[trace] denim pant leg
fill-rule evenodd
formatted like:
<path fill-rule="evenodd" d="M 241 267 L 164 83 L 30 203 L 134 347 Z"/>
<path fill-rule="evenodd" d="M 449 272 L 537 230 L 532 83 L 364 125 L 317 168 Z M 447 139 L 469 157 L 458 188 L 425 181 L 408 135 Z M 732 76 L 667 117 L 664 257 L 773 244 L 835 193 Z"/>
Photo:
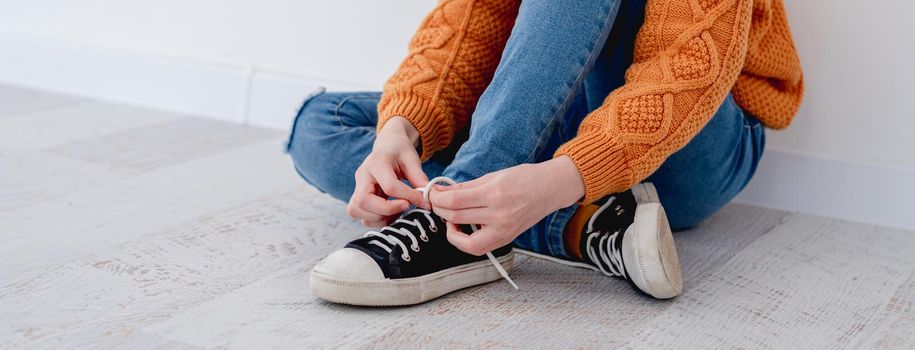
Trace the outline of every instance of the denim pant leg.
<path fill-rule="evenodd" d="M 377 114 L 377 105 L 381 96 L 381 92 L 356 92 L 326 93 L 322 90 L 306 99 L 296 116 L 286 150 L 291 156 L 296 170 L 302 178 L 318 189 L 347 203 L 353 192 L 355 185 L 354 173 L 371 151 L 376 134 Z M 442 173 L 445 165 L 439 160 L 435 158 L 423 163 L 423 169 L 430 177 Z"/>
<path fill-rule="evenodd" d="M 551 145 L 550 141 L 561 129 L 568 111 L 601 50 L 615 19 L 620 0 L 583 0 L 558 2 L 550 0 L 527 0 L 522 2 L 514 26 L 492 80 L 480 98 L 471 119 L 469 139 L 461 146 L 452 163 L 445 169 L 444 174 L 460 182 L 472 180 L 485 174 L 551 156 L 558 145 Z M 546 239 L 555 235 L 548 232 L 557 228 L 561 231 L 564 224 L 560 219 L 554 226 L 545 221 L 536 225 L 521 236 L 516 242 L 519 246 L 556 255 L 564 254 L 562 240 Z"/>
<path fill-rule="evenodd" d="M 764 126 L 753 117 L 747 114 L 737 105 L 732 96 L 729 94 L 716 113 L 701 131 L 683 148 L 669 157 L 655 173 L 646 180 L 653 182 L 658 191 L 661 202 L 665 209 L 672 229 L 681 230 L 695 226 L 713 214 L 733 199 L 746 185 L 752 177 L 762 156 L 765 145 Z"/>

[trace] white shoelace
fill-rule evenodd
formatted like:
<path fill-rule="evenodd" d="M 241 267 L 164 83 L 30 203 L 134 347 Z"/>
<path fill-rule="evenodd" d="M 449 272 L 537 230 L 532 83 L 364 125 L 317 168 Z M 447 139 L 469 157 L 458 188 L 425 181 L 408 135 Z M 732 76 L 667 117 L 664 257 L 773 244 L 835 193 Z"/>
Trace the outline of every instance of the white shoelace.
<path fill-rule="evenodd" d="M 420 251 L 419 243 L 412 231 L 402 228 L 395 228 L 390 226 L 386 226 L 379 231 L 369 231 L 362 237 L 374 237 L 382 239 L 392 246 L 400 246 L 403 253 L 401 257 L 404 261 L 411 262 L 410 250 L 416 252 Z M 416 227 L 420 231 L 420 235 L 419 239 L 424 242 L 428 242 L 429 238 L 422 225 L 417 219 L 407 220 L 400 218 L 394 222 Z M 439 231 L 435 223 L 431 216 L 431 212 L 419 208 L 415 208 L 406 213 L 405 217 L 410 214 L 416 212 L 422 213 L 427 219 L 431 226 L 430 228 L 433 233 Z M 409 238 L 411 242 L 409 251 L 406 245 L 402 241 L 384 233 L 386 231 L 392 231 L 405 237 Z M 382 248 L 389 253 L 393 252 L 391 248 L 376 240 L 373 240 L 368 243 Z"/>
<path fill-rule="evenodd" d="M 363 237 L 374 237 L 382 239 L 392 246 L 399 246 L 403 252 L 401 258 L 405 261 L 409 262 L 411 258 L 408 251 L 420 252 L 418 241 L 414 234 L 408 230 L 403 228 L 396 228 L 387 226 L 378 231 L 369 231 Z M 454 185 L 458 182 L 444 176 L 433 178 L 424 188 L 416 188 L 423 193 L 424 201 L 429 202 L 429 196 L 431 187 L 438 183 L 444 183 L 448 185 Z M 514 289 L 520 289 L 517 285 L 509 276 L 507 272 L 490 251 L 485 254 L 501 276 L 511 284 Z M 429 240 L 428 236 L 419 220 L 413 219 L 412 221 L 401 218 L 396 220 L 395 223 L 402 223 L 406 225 L 417 227 L 421 233 L 419 239 L 425 242 Z M 416 208 L 407 213 L 419 212 L 425 215 L 431 225 L 431 229 L 434 233 L 438 231 L 434 221 L 431 216 L 431 212 L 420 208 Z M 390 231 L 410 239 L 411 243 L 409 250 L 403 242 L 392 235 L 385 234 L 384 231 Z M 391 248 L 376 240 L 373 240 L 368 243 L 381 247 L 389 253 L 393 251 Z M 470 225 L 472 231 L 478 230 L 478 225 Z"/>
<path fill-rule="evenodd" d="M 602 264 L 596 264 L 602 273 L 609 276 L 618 276 L 625 277 L 622 266 L 622 258 L 621 251 L 616 248 L 616 241 L 619 236 L 620 231 L 615 232 L 609 236 L 600 231 L 596 231 L 589 234 L 587 241 L 587 251 L 589 258 L 593 261 L 598 261 L 598 258 L 609 267 L 609 270 L 604 268 Z M 601 237 L 598 246 L 597 253 L 591 244 L 592 240 L 599 236 Z"/>
<path fill-rule="evenodd" d="M 616 246 L 616 242 L 620 234 L 619 230 L 610 235 L 606 235 L 606 232 L 594 230 L 594 220 L 601 215 L 604 211 L 613 206 L 616 201 L 616 197 L 614 196 L 608 199 L 607 203 L 600 207 L 592 216 L 588 223 L 587 231 L 590 232 L 586 241 L 587 253 L 591 261 L 597 262 L 599 260 L 609 266 L 609 270 L 603 267 L 603 264 L 596 264 L 600 271 L 606 275 L 611 276 L 619 276 L 626 277 L 623 268 L 623 261 L 621 252 Z M 597 251 L 593 248 L 592 241 L 600 235 Z"/>

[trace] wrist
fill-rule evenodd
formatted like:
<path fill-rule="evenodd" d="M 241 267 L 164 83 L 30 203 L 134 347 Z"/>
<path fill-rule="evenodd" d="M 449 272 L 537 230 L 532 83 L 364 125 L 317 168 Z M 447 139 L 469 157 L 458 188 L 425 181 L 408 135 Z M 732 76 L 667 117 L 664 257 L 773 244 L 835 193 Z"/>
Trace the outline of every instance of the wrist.
<path fill-rule="evenodd" d="M 581 174 L 572 159 L 567 156 L 560 156 L 539 164 L 543 166 L 546 177 L 550 182 L 550 188 L 555 189 L 555 198 L 557 208 L 564 208 L 572 205 L 584 197 L 585 191 L 584 183 Z"/>
<path fill-rule="evenodd" d="M 420 138 L 417 128 L 413 126 L 411 122 L 402 116 L 393 116 L 385 122 L 380 132 L 383 133 L 393 132 L 405 135 L 412 143 L 414 147 L 419 146 Z"/>

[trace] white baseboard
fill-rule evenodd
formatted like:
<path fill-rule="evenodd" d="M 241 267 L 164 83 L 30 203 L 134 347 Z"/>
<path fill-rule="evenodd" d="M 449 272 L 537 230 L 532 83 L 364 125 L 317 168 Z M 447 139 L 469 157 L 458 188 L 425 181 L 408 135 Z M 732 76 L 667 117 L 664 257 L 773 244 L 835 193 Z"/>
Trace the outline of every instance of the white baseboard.
<path fill-rule="evenodd" d="M 869 223 L 915 230 L 915 170 L 909 167 L 836 158 L 820 155 L 803 154 L 771 148 L 766 150 L 757 172 L 747 188 L 736 198 L 737 202 Z"/>
<path fill-rule="evenodd" d="M 261 126 L 287 128 L 302 99 L 319 86 L 325 86 L 332 90 L 367 90 L 363 85 L 258 70 L 250 67 L 203 63 L 164 57 L 76 46 L 64 43 L 35 39 L 24 39 L 0 36 L 0 82 L 16 84 L 74 95 L 163 109 L 224 120 Z"/>
<path fill-rule="evenodd" d="M 0 37 L 0 81 L 82 96 L 171 110 L 238 122 L 244 121 L 245 89 L 247 78 L 243 69 L 175 60 L 157 57 L 118 52 L 76 47 L 32 40 L 24 41 Z"/>
<path fill-rule="evenodd" d="M 211 64 L 138 54 L 109 51 L 33 40 L 26 41 L 0 37 L 0 81 L 99 99 L 140 105 L 265 127 L 288 129 L 295 113 L 307 95 L 323 85 L 333 90 L 367 90 L 371 88 L 362 85 L 263 71 L 248 67 Z M 856 161 L 833 159 L 819 155 L 801 154 L 769 148 L 754 179 L 736 200 L 743 203 L 915 230 L 915 170 Z"/>

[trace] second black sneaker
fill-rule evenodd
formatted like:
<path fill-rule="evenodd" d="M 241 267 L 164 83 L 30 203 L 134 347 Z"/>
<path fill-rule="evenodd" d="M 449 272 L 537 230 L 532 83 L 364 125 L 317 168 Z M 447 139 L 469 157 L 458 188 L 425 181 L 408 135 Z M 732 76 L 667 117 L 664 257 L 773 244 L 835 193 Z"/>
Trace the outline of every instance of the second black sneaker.
<path fill-rule="evenodd" d="M 680 265 L 668 220 L 652 183 L 641 183 L 626 191 L 608 196 L 583 229 L 579 245 L 583 262 L 571 261 L 524 251 L 519 252 L 567 265 L 586 268 L 599 271 L 605 275 L 627 280 L 637 289 L 655 298 L 664 299 L 675 297 L 682 291 L 682 281 Z"/>
<path fill-rule="evenodd" d="M 606 275 L 627 279 L 638 289 L 656 298 L 662 299 L 671 298 L 679 294 L 682 289 L 681 269 L 672 234 L 665 212 L 659 201 L 655 188 L 651 183 L 642 183 L 627 191 L 613 195 L 595 213 L 589 221 L 580 241 L 580 248 L 584 259 L 590 262 Z"/>
<path fill-rule="evenodd" d="M 406 212 L 392 224 L 377 231 L 369 231 L 361 238 L 348 243 L 345 247 L 331 253 L 313 268 L 310 275 L 310 287 L 315 295 L 328 301 L 355 305 L 376 306 L 407 305 L 421 303 L 460 289 L 493 281 L 503 278 L 500 272 L 486 256 L 475 256 L 460 251 L 447 241 L 445 221 L 432 212 L 417 208 Z M 491 252 L 495 259 L 506 272 L 512 270 L 514 253 L 509 245 Z"/>

